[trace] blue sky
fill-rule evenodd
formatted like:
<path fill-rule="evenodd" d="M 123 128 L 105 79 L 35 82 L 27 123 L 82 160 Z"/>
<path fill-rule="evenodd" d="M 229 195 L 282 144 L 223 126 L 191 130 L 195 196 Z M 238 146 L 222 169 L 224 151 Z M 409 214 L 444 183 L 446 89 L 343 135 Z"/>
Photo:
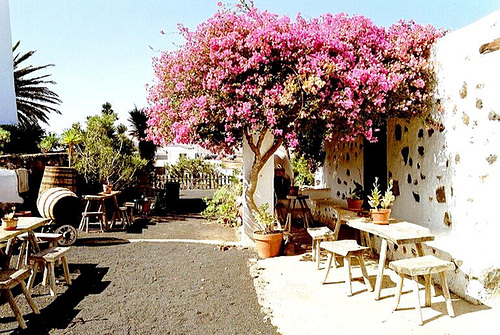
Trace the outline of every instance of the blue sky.
<path fill-rule="evenodd" d="M 87 116 L 99 113 L 104 102 L 110 102 L 120 117 L 121 122 L 127 124 L 128 113 L 134 106 L 143 107 L 147 106 L 145 84 L 153 82 L 151 58 L 158 55 L 160 50 L 173 50 L 183 42 L 177 32 L 177 24 L 181 23 L 192 29 L 215 13 L 217 9 L 217 0 L 153 0 L 145 1 L 121 0 L 54 1 L 9 0 L 13 44 L 21 39 L 20 51 L 38 50 L 30 60 L 32 65 L 56 64 L 48 72 L 58 84 L 50 88 L 58 94 L 63 102 L 59 107 L 63 115 L 52 115 L 47 130 L 60 133 L 74 122 L 84 122 Z M 338 13 L 359 14 L 370 18 L 378 25 L 387 27 L 401 19 L 412 19 L 417 23 L 434 25 L 439 28 L 457 30 L 483 17 L 500 8 L 498 0 L 461 1 L 457 0 L 261 0 L 254 0 L 258 8 L 294 18 L 299 12 L 306 17 L 316 17 L 324 13 Z M 162 29 L 166 35 L 159 34 Z"/>

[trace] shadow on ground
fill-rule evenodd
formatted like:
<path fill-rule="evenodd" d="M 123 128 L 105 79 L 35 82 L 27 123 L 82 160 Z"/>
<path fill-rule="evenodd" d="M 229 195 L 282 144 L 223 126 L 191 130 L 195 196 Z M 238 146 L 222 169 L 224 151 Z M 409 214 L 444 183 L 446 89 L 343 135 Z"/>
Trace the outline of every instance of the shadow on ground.
<path fill-rule="evenodd" d="M 65 293 L 59 295 L 45 307 L 39 303 L 40 311 L 39 315 L 32 313 L 24 316 L 28 328 L 24 330 L 17 328 L 11 334 L 48 334 L 51 329 L 71 329 L 72 325 L 80 321 L 75 317 L 81 311 L 75 307 L 88 296 L 102 293 L 110 283 L 110 281 L 102 281 L 109 269 L 108 268 L 98 267 L 94 264 L 70 264 L 70 273 L 79 273 L 77 278 L 73 280 L 73 284 L 66 289 Z M 0 318 L 0 324 L 16 322 L 16 327 L 18 326 L 14 316 Z M 33 297 L 36 300 L 41 297 L 34 292 Z M 91 322 L 94 320 L 82 320 L 82 322 Z M 2 332 L 9 332 L 13 329 L 9 329 Z"/>

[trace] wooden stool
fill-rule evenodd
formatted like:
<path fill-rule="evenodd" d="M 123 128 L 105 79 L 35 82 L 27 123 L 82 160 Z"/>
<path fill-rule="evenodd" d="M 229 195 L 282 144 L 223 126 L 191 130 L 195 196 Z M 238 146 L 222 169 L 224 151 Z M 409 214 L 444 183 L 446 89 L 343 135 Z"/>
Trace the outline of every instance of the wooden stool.
<path fill-rule="evenodd" d="M 27 233 L 24 233 L 20 235 L 19 234 L 18 239 L 22 241 L 21 250 L 19 254 L 19 260 L 18 258 L 17 268 L 21 268 L 23 264 L 27 265 L 29 256 L 29 238 Z M 63 238 L 63 235 L 58 233 L 43 233 L 35 232 L 34 234 L 37 240 L 44 242 L 48 242 L 49 247 L 55 247 L 57 242 Z"/>
<path fill-rule="evenodd" d="M 100 232 L 103 232 L 107 224 L 107 220 L 104 205 L 105 197 L 96 195 L 84 195 L 83 198 L 86 202 L 84 210 L 82 214 L 82 218 L 79 227 L 79 229 L 83 231 L 89 232 L 90 218 L 94 217 L 97 218 L 100 229 Z M 96 207 L 98 210 L 92 210 L 92 207 Z"/>
<path fill-rule="evenodd" d="M 0 289 L 4 292 L 14 314 L 20 327 L 24 329 L 27 327 L 25 322 L 19 309 L 12 294 L 11 289 L 19 284 L 26 298 L 28 303 L 35 314 L 40 314 L 38 307 L 35 302 L 32 298 L 24 282 L 25 279 L 30 276 L 32 270 L 28 269 L 22 269 L 18 270 L 6 270 L 0 272 Z"/>
<path fill-rule="evenodd" d="M 454 263 L 442 260 L 432 255 L 428 255 L 420 257 L 399 260 L 389 263 L 389 267 L 397 273 L 400 277 L 396 287 L 396 291 L 394 311 L 397 310 L 401 297 L 404 275 L 411 276 L 414 282 L 415 308 L 417 310 L 419 325 L 423 324 L 420 302 L 418 280 L 418 275 L 423 275 L 425 279 L 425 306 L 428 307 L 431 305 L 431 280 L 430 275 L 434 273 L 438 273 L 440 278 L 443 294 L 445 298 L 448 314 L 451 318 L 455 316 L 447 283 L 445 272 L 448 270 L 453 270 L 455 267 Z"/>
<path fill-rule="evenodd" d="M 127 214 L 130 225 L 131 223 L 132 225 L 135 219 L 134 214 L 135 203 L 133 202 L 126 202 L 122 205 L 127 208 Z"/>
<path fill-rule="evenodd" d="M 320 257 L 320 244 L 322 241 L 335 240 L 334 234 L 327 226 L 323 227 L 307 228 L 307 232 L 312 238 L 312 260 L 317 262 L 317 268 L 319 271 Z"/>
<path fill-rule="evenodd" d="M 36 254 L 30 256 L 30 260 L 33 264 L 33 272 L 28 282 L 28 286 L 29 292 L 31 292 L 33 285 L 37 272 L 39 264 L 40 262 L 44 267 L 45 269 L 43 281 L 43 286 L 45 286 L 47 281 L 47 277 L 49 278 L 50 288 L 50 292 L 51 296 L 55 296 L 55 280 L 54 263 L 61 261 L 62 265 L 63 265 L 64 275 L 67 284 L 71 286 L 71 280 L 69 274 L 69 270 L 67 261 L 66 257 L 66 253 L 70 251 L 71 247 L 57 247 L 44 250 Z"/>
<path fill-rule="evenodd" d="M 363 257 L 365 251 L 370 249 L 367 247 L 361 246 L 354 240 L 339 240 L 335 241 L 331 241 L 321 242 L 320 247 L 326 250 L 329 255 L 329 260 L 326 268 L 326 272 L 323 284 L 326 282 L 333 259 L 334 268 L 336 268 L 336 255 L 342 256 L 344 260 L 344 264 L 343 264 L 346 274 L 345 280 L 346 286 L 346 291 L 348 296 L 352 296 L 352 289 L 351 258 L 355 257 L 358 259 L 366 287 L 368 291 L 373 291 L 373 288 L 369 280 Z M 340 226 L 340 223 L 336 224 Z"/>

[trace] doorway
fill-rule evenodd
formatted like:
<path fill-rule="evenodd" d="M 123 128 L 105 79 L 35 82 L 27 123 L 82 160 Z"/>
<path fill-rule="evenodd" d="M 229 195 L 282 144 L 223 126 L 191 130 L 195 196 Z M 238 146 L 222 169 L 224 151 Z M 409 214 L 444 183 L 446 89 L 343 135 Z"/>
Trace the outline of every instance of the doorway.
<path fill-rule="evenodd" d="M 365 192 L 368 196 L 370 194 L 376 177 L 380 178 L 379 179 L 380 190 L 383 195 L 387 187 L 387 126 L 385 121 L 379 126 L 380 131 L 376 133 L 378 140 L 376 143 L 371 143 L 365 139 L 363 147 L 363 164 L 364 168 L 363 183 Z"/>

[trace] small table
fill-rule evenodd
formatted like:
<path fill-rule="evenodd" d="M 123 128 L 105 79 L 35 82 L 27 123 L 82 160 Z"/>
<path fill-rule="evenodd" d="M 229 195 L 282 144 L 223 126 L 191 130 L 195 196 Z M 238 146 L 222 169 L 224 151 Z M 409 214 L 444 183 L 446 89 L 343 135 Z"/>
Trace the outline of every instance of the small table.
<path fill-rule="evenodd" d="M 310 220 L 312 223 L 312 215 L 306 201 L 310 197 L 307 195 L 301 195 L 293 196 L 287 195 L 288 205 L 286 211 L 285 231 L 291 232 L 291 229 L 293 214 L 298 214 L 302 216 L 304 223 L 304 228 L 309 228 L 310 224 Z"/>
<path fill-rule="evenodd" d="M 35 229 L 44 225 L 48 223 L 51 220 L 49 218 L 33 217 L 19 217 L 18 219 L 17 228 L 14 230 L 6 230 L 0 226 L 0 242 L 7 241 L 7 246 L 5 252 L 0 248 L 0 256 L 2 259 L 2 263 L 1 263 L 3 270 L 10 269 L 10 262 L 13 252 L 15 242 L 17 238 L 20 234 L 27 233 L 28 235 L 27 237 L 35 252 L 39 252 L 40 250 L 37 240 L 34 233 Z"/>
<path fill-rule="evenodd" d="M 378 270 L 375 288 L 375 299 L 380 299 L 381 286 L 383 278 L 383 274 L 387 255 L 388 243 L 389 242 L 399 245 L 411 244 L 415 244 L 417 253 L 419 257 L 424 255 L 422 247 L 423 242 L 434 240 L 435 236 L 431 233 L 429 229 L 415 224 L 404 221 L 393 221 L 386 225 L 375 224 L 368 219 L 364 218 L 348 218 L 345 220 L 339 212 L 342 221 L 343 220 L 350 227 L 378 236 L 382 239 L 380 248 Z"/>
<path fill-rule="evenodd" d="M 97 216 L 100 224 L 101 231 L 110 229 L 122 215 L 120 210 L 116 196 L 122 192 L 120 191 L 112 191 L 108 193 L 101 192 L 96 195 L 84 195 L 83 198 L 86 202 L 84 210 L 82 214 L 82 219 L 79 228 L 81 231 L 86 230 L 88 233 L 89 216 Z M 106 203 L 105 203 L 107 199 L 112 199 L 112 208 L 113 214 L 110 222 L 108 222 L 107 217 Z M 94 201 L 97 210 L 92 209 L 92 204 Z"/>

